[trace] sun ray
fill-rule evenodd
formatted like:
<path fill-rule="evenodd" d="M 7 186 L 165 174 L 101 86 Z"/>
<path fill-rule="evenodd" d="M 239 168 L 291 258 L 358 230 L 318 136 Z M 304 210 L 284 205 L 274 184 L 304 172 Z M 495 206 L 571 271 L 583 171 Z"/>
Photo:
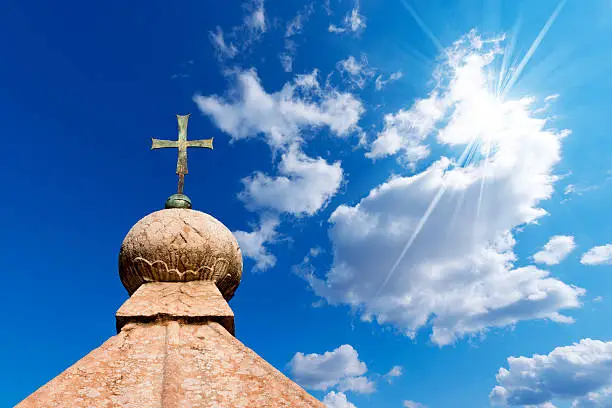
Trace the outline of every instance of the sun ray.
<path fill-rule="evenodd" d="M 488 164 L 490 156 L 492 142 L 491 137 L 487 137 L 486 147 L 486 151 L 483 166 L 483 174 L 481 178 L 480 188 L 476 211 L 476 221 L 479 218 L 481 209 L 482 201 L 483 200 L 485 184 L 488 177 L 488 168 L 489 168 Z M 475 227 L 477 224 L 475 221 Z"/>
<path fill-rule="evenodd" d="M 462 155 L 459 159 L 460 167 L 466 167 L 471 164 L 475 154 L 480 146 L 480 141 L 475 137 L 473 137 L 467 146 Z"/>
<path fill-rule="evenodd" d="M 463 204 L 465 200 L 466 191 L 465 189 L 461 191 L 461 192 L 456 204 L 451 221 L 447 230 L 448 235 L 454 233 L 452 232 L 456 223 L 460 211 L 463 207 Z"/>
<path fill-rule="evenodd" d="M 376 293 L 375 298 L 377 298 L 382 290 L 383 290 L 408 251 L 417 237 L 433 211 L 442 197 L 446 189 L 446 183 L 444 178 L 442 184 L 424 214 L 419 221 L 409 240 L 407 242 L 395 263 Z"/>
<path fill-rule="evenodd" d="M 425 23 L 419 16 L 406 0 L 402 0 L 402 4 L 411 15 L 414 19 L 421 29 L 428 37 L 436 47 L 440 53 L 445 53 L 445 50 L 440 42 L 437 38 Z"/>
<path fill-rule="evenodd" d="M 521 61 L 513 72 L 508 83 L 504 88 L 501 95 L 502 99 L 514 85 L 518 79 L 524 68 L 531 58 L 543 40 L 549 30 L 561 11 L 567 0 L 561 0 L 545 24 Z"/>
<path fill-rule="evenodd" d="M 567 1 L 561 0 L 534 41 L 525 55 L 516 66 L 517 59 L 508 66 L 508 62 L 512 57 L 520 27 L 520 19 L 515 23 L 510 41 L 503 54 L 502 66 L 497 79 L 497 89 L 491 89 L 491 94 L 503 99 L 506 94 L 514 85 L 527 64 L 536 51 Z M 426 223 L 446 191 L 447 176 L 444 175 L 440 186 L 423 215 L 418 222 L 414 230 L 404 246 L 397 259 L 387 274 L 374 297 L 377 298 L 394 274 Z M 467 145 L 459 158 L 455 163 L 455 167 L 466 167 L 470 165 L 483 142 L 476 134 Z M 479 195 L 476 210 L 476 219 L 480 214 L 487 176 L 487 170 L 492 148 L 492 141 L 489 134 L 486 141 L 485 155 L 483 166 L 484 173 L 481 179 Z M 406 0 L 402 0 L 402 3 L 423 31 L 440 51 L 445 54 L 446 52 L 437 38 Z M 457 218 L 464 199 L 463 193 L 456 207 L 452 222 Z M 494 83 L 493 75 L 490 75 L 491 82 Z"/>
<path fill-rule="evenodd" d="M 509 66 L 510 68 L 509 62 L 511 58 L 515 48 L 518 36 L 522 22 L 520 15 L 515 24 L 509 37 L 509 40 L 505 48 L 503 53 L 501 66 L 499 74 L 496 92 L 495 91 L 496 96 L 500 96 L 505 83 L 507 83 L 508 77 L 507 77 Z"/>
<path fill-rule="evenodd" d="M 419 234 L 431 214 L 435 209 L 438 203 L 446 190 L 446 183 L 447 177 L 443 176 L 441 185 L 429 205 L 424 214 L 419 221 L 415 229 L 405 245 L 397 259 L 374 296 L 374 299 L 378 297 L 380 293 L 386 286 L 389 280 L 391 279 L 399 265 Z M 473 137 L 466 147 L 457 161 L 456 167 L 464 167 L 469 164 L 474 154 L 478 142 L 476 137 Z"/>

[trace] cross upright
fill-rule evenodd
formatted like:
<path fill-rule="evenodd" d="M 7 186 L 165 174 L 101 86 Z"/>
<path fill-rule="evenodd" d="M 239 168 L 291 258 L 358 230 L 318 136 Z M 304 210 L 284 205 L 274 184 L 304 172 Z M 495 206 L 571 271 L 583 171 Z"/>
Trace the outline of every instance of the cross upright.
<path fill-rule="evenodd" d="M 187 141 L 187 127 L 190 114 L 185 115 L 177 115 L 179 133 L 177 141 L 163 140 L 152 138 L 152 145 L 151 149 L 168 148 L 178 148 L 178 156 L 176 173 L 179 177 L 178 184 L 178 194 L 183 194 L 184 180 L 184 176 L 188 173 L 187 162 L 187 147 L 196 147 L 213 149 L 213 138 L 210 139 L 194 140 Z"/>

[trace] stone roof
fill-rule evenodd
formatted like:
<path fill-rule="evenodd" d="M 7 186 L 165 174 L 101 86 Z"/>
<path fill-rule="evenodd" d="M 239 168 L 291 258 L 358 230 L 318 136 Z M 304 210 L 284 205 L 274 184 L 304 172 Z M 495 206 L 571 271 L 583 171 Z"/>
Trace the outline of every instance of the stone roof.
<path fill-rule="evenodd" d="M 172 408 L 185 407 L 201 408 L 224 407 L 264 408 L 293 407 L 323 407 L 325 406 L 239 341 L 217 322 L 191 323 L 169 320 L 158 323 L 128 323 L 121 331 L 19 404 L 18 408 L 46 407 L 50 408 L 111 407 L 133 408 L 154 407 Z"/>
<path fill-rule="evenodd" d="M 116 313 L 117 334 L 21 402 L 17 408 L 92 407 L 235 408 L 324 407 L 324 405 L 234 337 L 234 315 L 226 300 L 233 295 L 242 274 L 242 260 L 236 240 L 221 223 L 208 215 L 187 209 L 169 209 L 152 214 L 139 221 L 126 237 L 121 253 L 120 276 L 131 296 Z M 147 256 L 146 263 L 136 258 L 143 254 Z"/>

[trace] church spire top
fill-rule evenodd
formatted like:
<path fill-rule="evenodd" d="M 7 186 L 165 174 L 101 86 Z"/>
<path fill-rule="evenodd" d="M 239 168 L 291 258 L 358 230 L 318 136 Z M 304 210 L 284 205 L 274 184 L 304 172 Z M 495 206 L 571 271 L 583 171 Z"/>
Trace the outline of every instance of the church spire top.
<path fill-rule="evenodd" d="M 184 184 L 184 176 L 188 173 L 187 160 L 187 147 L 196 147 L 213 149 L 213 138 L 196 140 L 187 140 L 187 127 L 190 114 L 185 115 L 177 115 L 178 127 L 178 140 L 164 140 L 152 138 L 152 144 L 151 149 L 170 148 L 178 148 L 178 155 L 176 173 L 178 176 L 178 189 L 177 193 L 169 197 L 166 202 L 165 208 L 192 208 L 191 201 L 187 196 L 183 194 Z"/>
<path fill-rule="evenodd" d="M 77 406 L 138 408 L 143 407 L 183 407 L 218 408 L 247 407 L 273 408 L 278 407 L 325 408 L 321 403 L 235 338 L 234 314 L 227 301 L 232 298 L 241 280 L 243 266 L 241 250 L 236 239 L 228 228 L 212 216 L 187 207 L 190 202 L 182 193 L 184 177 L 187 172 L 186 147 L 212 147 L 212 141 L 186 141 L 187 117 L 179 116 L 179 139 L 175 141 L 153 140 L 153 148 L 177 147 L 179 152 L 177 171 L 179 178 L 179 193 L 169 200 L 171 207 L 148 214 L 132 227 L 123 241 L 119 255 L 119 275 L 130 296 L 115 314 L 117 334 L 19 404 L 18 408 Z"/>

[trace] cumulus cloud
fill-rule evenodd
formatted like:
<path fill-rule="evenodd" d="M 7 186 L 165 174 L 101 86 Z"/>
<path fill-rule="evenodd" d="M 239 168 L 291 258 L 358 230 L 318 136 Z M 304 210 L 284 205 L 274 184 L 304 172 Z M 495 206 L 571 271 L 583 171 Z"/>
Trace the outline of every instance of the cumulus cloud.
<path fill-rule="evenodd" d="M 372 393 L 375 389 L 374 383 L 364 376 L 368 370 L 365 363 L 359 360 L 357 351 L 350 345 L 346 344 L 341 346 L 334 350 L 319 354 L 314 353 L 306 355 L 300 352 L 296 353 L 289 364 L 291 374 L 297 383 L 308 389 L 325 391 L 335 387 L 342 392 L 351 391 L 359 393 Z"/>
<path fill-rule="evenodd" d="M 402 78 L 404 74 L 400 71 L 391 74 L 388 78 L 387 80 L 383 79 L 383 75 L 379 75 L 376 79 L 375 84 L 376 90 L 379 91 L 383 89 L 387 84 L 398 80 Z"/>
<path fill-rule="evenodd" d="M 612 386 L 604 388 L 596 392 L 591 392 L 584 396 L 576 399 L 572 404 L 572 408 L 607 408 L 612 406 Z"/>
<path fill-rule="evenodd" d="M 327 408 L 356 408 L 355 405 L 348 401 L 347 396 L 342 392 L 337 392 L 331 391 L 324 397 L 323 402 Z"/>
<path fill-rule="evenodd" d="M 255 70 L 242 71 L 236 75 L 236 85 L 230 93 L 233 97 L 229 100 L 215 95 L 211 96 L 195 95 L 194 100 L 202 112 L 211 117 L 215 124 L 235 140 L 264 135 L 266 142 L 274 149 L 284 148 L 302 141 L 300 132 L 309 128 L 320 128 L 326 125 L 336 135 L 345 136 L 357 128 L 357 123 L 364 110 L 362 103 L 351 94 L 338 92 L 334 89 L 322 89 L 319 84 L 316 70 L 307 75 L 298 75 L 293 82 L 286 83 L 281 90 L 271 93 L 265 91 Z"/>
<path fill-rule="evenodd" d="M 341 25 L 330 24 L 328 28 L 329 32 L 341 34 L 344 33 L 353 33 L 357 34 L 363 31 L 366 27 L 366 20 L 364 16 L 360 14 L 360 10 L 359 0 L 356 0 L 353 9 L 345 16 Z"/>
<path fill-rule="evenodd" d="M 350 56 L 345 59 L 338 62 L 337 65 L 338 70 L 345 79 L 351 86 L 363 89 L 369 79 L 373 77 L 376 72 L 368 66 L 368 62 L 366 57 L 363 54 L 359 61 L 354 56 Z"/>
<path fill-rule="evenodd" d="M 559 236 L 552 236 L 542 249 L 533 255 L 533 259 L 537 263 L 549 265 L 555 265 L 560 263 L 570 253 L 574 250 L 576 246 L 573 236 L 557 235 Z"/>
<path fill-rule="evenodd" d="M 352 391 L 358 393 L 365 394 L 369 394 L 375 392 L 375 383 L 366 377 L 362 376 L 360 377 L 352 377 L 344 379 L 337 387 L 341 392 Z"/>
<path fill-rule="evenodd" d="M 582 255 L 580 262 L 585 265 L 608 265 L 612 264 L 612 244 L 607 244 L 600 246 L 596 246 L 590 249 Z"/>
<path fill-rule="evenodd" d="M 361 102 L 349 93 L 342 93 L 319 84 L 317 71 L 304 75 L 298 75 L 274 94 L 266 92 L 254 70 L 236 72 L 236 85 L 228 93 L 229 97 L 195 95 L 194 100 L 202 112 L 210 117 L 218 128 L 229 134 L 233 141 L 261 136 L 275 153 L 280 152 L 282 157 L 277 165 L 277 174 L 272 175 L 256 172 L 243 179 L 244 189 L 239 195 L 249 209 L 262 213 L 270 213 L 279 216 L 284 213 L 297 216 L 312 215 L 322 208 L 338 190 L 343 179 L 343 172 L 340 162 L 330 163 L 321 158 L 310 158 L 301 150 L 304 143 L 303 132 L 328 127 L 333 135 L 345 137 L 358 128 L 357 123 L 364 110 Z M 275 235 L 263 227 L 250 233 L 242 231 L 238 234 L 245 239 L 249 238 L 253 244 L 252 251 L 245 251 L 245 255 L 254 259 L 257 263 L 256 268 L 262 270 L 274 265 L 274 257 L 265 249 L 266 237 L 272 239 Z"/>
<path fill-rule="evenodd" d="M 504 100 L 491 93 L 486 70 L 499 54 L 501 40 L 486 41 L 471 32 L 446 51 L 446 63 L 436 73 L 437 84 L 429 97 L 435 108 L 427 109 L 412 107 L 408 111 L 421 111 L 423 125 L 411 131 L 418 135 L 435 134 L 437 142 L 448 149 L 457 148 L 465 151 L 457 161 L 442 157 L 420 173 L 407 177 L 393 177 L 373 190 L 356 205 L 341 205 L 330 216 L 330 236 L 333 246 L 334 262 L 323 278 L 311 273 L 305 276 L 316 293 L 330 304 L 348 304 L 361 315 L 362 320 L 394 325 L 411 337 L 424 327 L 432 327 L 431 341 L 441 346 L 452 343 L 463 336 L 477 334 L 491 327 L 502 327 L 530 319 L 547 319 L 562 323 L 573 322 L 560 310 L 579 307 L 584 290 L 567 284 L 533 265 L 515 267 L 513 230 L 519 226 L 535 222 L 547 213 L 538 205 L 551 196 L 556 178 L 552 170 L 560 159 L 561 140 L 569 133 L 549 128 L 545 119 L 533 117 L 532 99 Z M 389 119 L 389 129 L 396 119 Z M 402 148 L 408 144 L 400 138 Z"/>
<path fill-rule="evenodd" d="M 494 387 L 490 395 L 492 403 L 499 405 L 524 406 L 541 406 L 545 404 L 551 404 L 552 399 L 567 400 L 573 400 L 572 407 L 577 408 L 609 407 L 612 400 L 612 342 L 605 342 L 588 339 L 584 339 L 570 346 L 556 348 L 547 355 L 535 355 L 531 357 L 508 357 L 509 368 L 500 368 L 496 378 L 498 385 Z"/>
<path fill-rule="evenodd" d="M 243 180 L 244 188 L 239 197 L 247 204 L 247 208 L 254 210 L 262 209 L 299 215 L 312 215 L 322 208 L 337 191 L 341 184 L 343 177 L 343 171 L 339 162 L 329 164 L 323 158 L 313 159 L 308 157 L 297 148 L 293 147 L 287 152 L 283 154 L 278 168 L 279 176 L 273 177 L 257 172 Z"/>
<path fill-rule="evenodd" d="M 422 142 L 434 129 L 436 124 L 443 116 L 447 107 L 445 102 L 439 98 L 438 91 L 434 91 L 430 96 L 424 99 L 417 100 L 410 109 L 400 109 L 397 113 L 385 115 L 384 120 L 385 125 L 383 131 L 378 134 L 376 139 L 372 144 L 366 156 L 373 159 L 401 153 L 406 162 L 413 164 L 427 157 L 430 151 L 427 145 Z"/>
<path fill-rule="evenodd" d="M 273 242 L 277 235 L 276 230 L 280 221 L 275 217 L 266 217 L 261 220 L 258 228 L 251 232 L 239 231 L 234 231 L 233 233 L 239 243 L 243 255 L 252 259 L 256 262 L 254 270 L 265 270 L 274 266 L 276 262 L 276 257 L 270 253 L 264 244 Z"/>
<path fill-rule="evenodd" d="M 249 0 L 242 5 L 246 12 L 242 24 L 234 27 L 226 35 L 221 27 L 217 26 L 215 32 L 209 32 L 209 38 L 217 54 L 217 58 L 221 61 L 232 59 L 249 48 L 254 42 L 258 41 L 267 30 L 264 4 L 264 0 Z"/>

